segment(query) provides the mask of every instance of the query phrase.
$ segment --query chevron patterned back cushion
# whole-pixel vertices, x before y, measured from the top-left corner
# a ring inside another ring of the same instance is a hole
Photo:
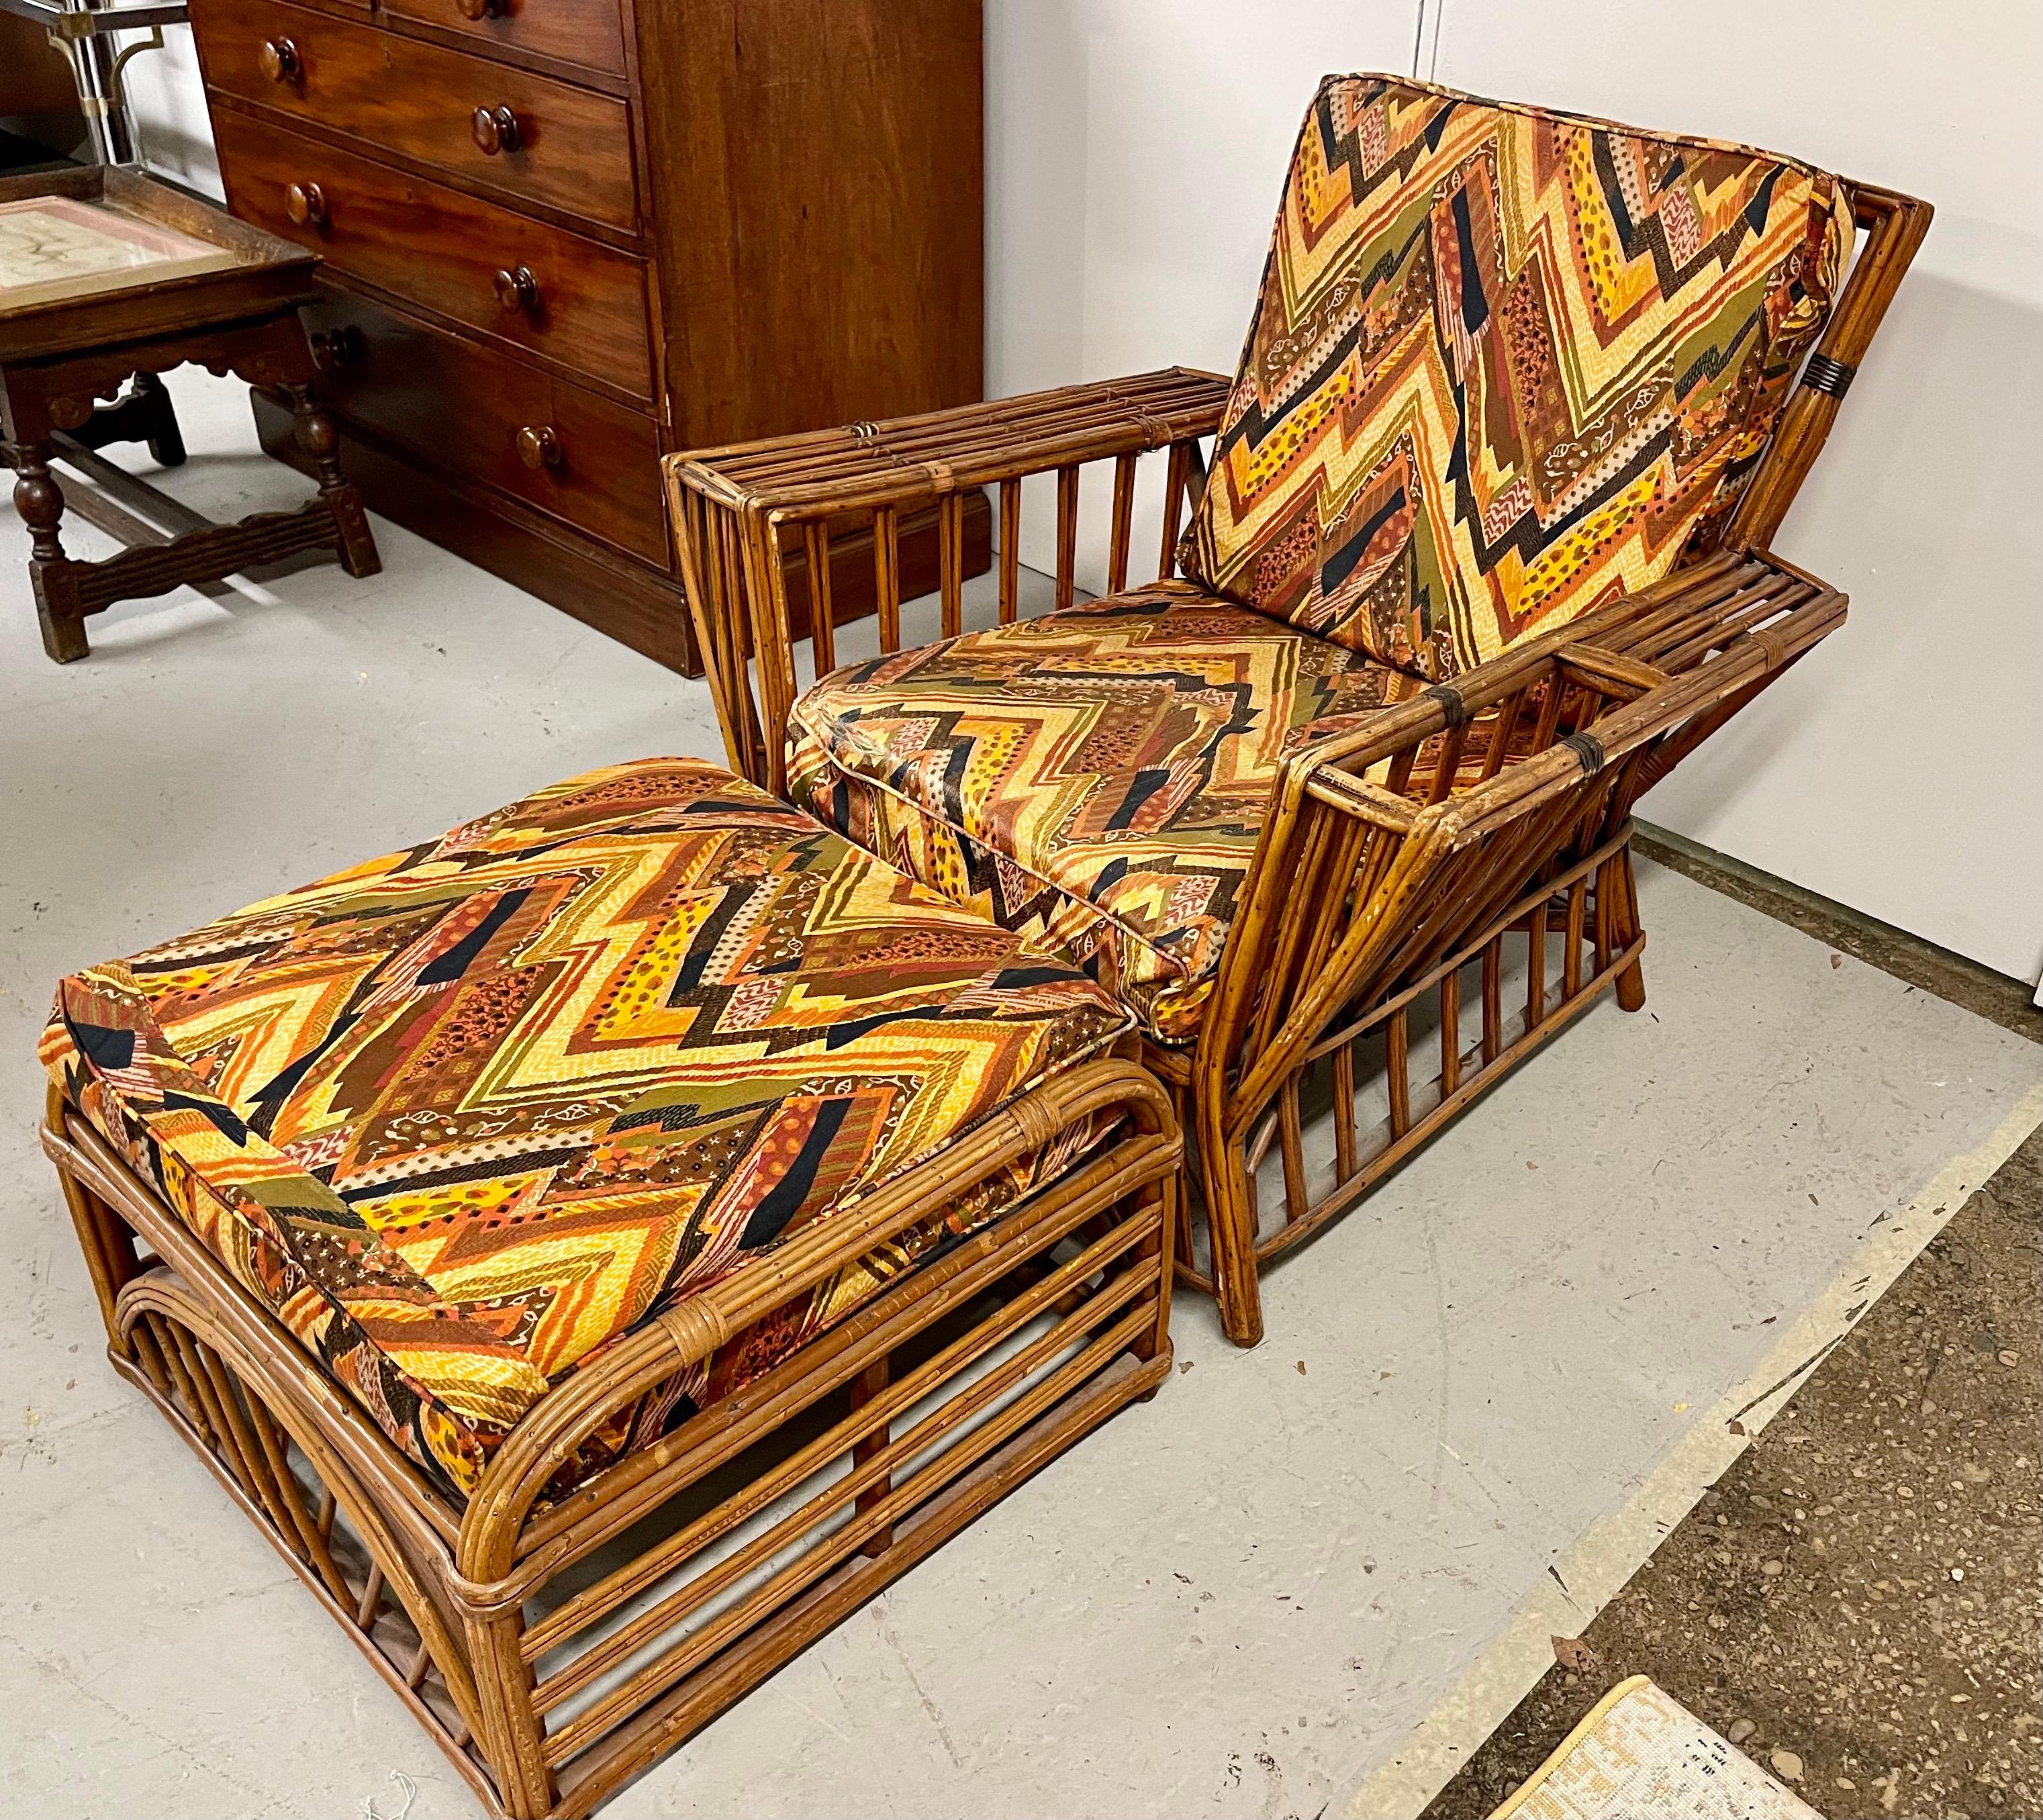
[[[1203,496],[1179,554],[1186,571],[1219,592],[1397,666],[1443,678],[1660,577],[1716,536],[1774,427],[1798,364],[1824,323],[1853,232],[1848,198],[1837,177],[1743,147],[1653,134],[1377,75],[1325,79],[1301,129],[1248,336]]]

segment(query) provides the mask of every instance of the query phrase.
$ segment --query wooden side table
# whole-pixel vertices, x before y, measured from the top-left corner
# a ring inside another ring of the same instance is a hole
[[[31,578],[46,652],[59,663],[88,654],[85,619],[117,600],[155,596],[313,550],[331,550],[351,576],[374,575],[381,565],[355,488],[342,476],[335,427],[315,400],[313,358],[297,311],[315,297],[316,255],[129,171],[100,167],[0,180],[0,429],[15,477],[13,500],[32,535]],[[258,514],[228,525],[209,525],[93,562],[67,557],[59,533],[66,503],[51,462],[117,440],[145,440],[158,461],[174,466],[185,454],[171,400],[158,375],[189,362],[276,392],[290,401],[297,440],[317,480],[317,496],[297,511]]]

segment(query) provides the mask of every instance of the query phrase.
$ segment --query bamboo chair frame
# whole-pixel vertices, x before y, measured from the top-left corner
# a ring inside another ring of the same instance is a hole
[[[1627,1010],[1644,1003],[1628,814],[1636,796],[1844,619],[1845,597],[1765,550],[1829,435],[1840,401],[1928,227],[1930,205],[1869,185],[1849,186],[1863,240],[1821,339],[1719,542],[1658,587],[1575,622],[1372,719],[1366,730],[1295,754],[1282,772],[1201,1032],[1192,1050],[1145,1044],[1147,1063],[1171,1087],[1190,1136],[1177,1253],[1180,1278],[1216,1295],[1228,1337],[1250,1346],[1263,1335],[1259,1268],[1321,1228],[1447,1121],[1609,989]],[[1180,523],[1229,388],[1221,375],[1176,368],[925,415],[669,456],[668,496],[685,588],[732,766],[784,796],[786,729],[796,693],[795,645],[811,638],[817,676],[836,667],[830,539],[871,526],[881,651],[901,648],[898,527],[905,512],[938,510],[942,634],[961,630],[963,500],[976,489],[997,492],[1000,622],[1017,615],[1022,479],[1056,474],[1056,606],[1074,600],[1081,467],[1113,464],[1107,592],[1127,586],[1137,461],[1166,454],[1159,573],[1172,575]],[[1301,1143],[1306,1098],[1324,1090],[1333,1098],[1334,1189],[1312,1194]],[[1357,1130],[1356,1048],[1366,1040],[1383,1046],[1389,1116],[1373,1135]],[[1425,1014],[1450,1033],[1431,1082],[1412,1081],[1410,1033]],[[1254,1174],[1273,1143],[1281,1151],[1285,1206],[1273,1230],[1259,1213]],[[1524,947],[1529,982],[1523,1013],[1505,1018],[1504,937]],[[1467,1055],[1458,1036],[1462,970],[1477,967],[1482,1033]],[[1198,1263],[1189,1208],[1194,1185],[1207,1212],[1210,1265]],[[1562,944],[1550,990],[1547,943]]]
[[[489,1812],[512,1818],[584,1815],[1125,1404],[1152,1397],[1171,1370],[1168,1329],[1180,1141],[1167,1094],[1130,1059],[1088,1062],[1008,1104],[937,1157],[628,1333],[538,1405],[505,1441],[465,1508],[443,1498],[54,1086],[43,1130],[88,1263],[117,1371],[153,1401],[432,1737]],[[607,1415],[1064,1129],[1117,1115],[1121,1136],[780,1365],[555,1502],[543,1501],[549,1479]]]

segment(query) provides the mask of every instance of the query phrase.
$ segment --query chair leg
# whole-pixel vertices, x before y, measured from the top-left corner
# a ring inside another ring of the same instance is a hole
[[[66,664],[86,657],[90,650],[79,597],[76,566],[65,554],[58,529],[64,511],[64,494],[48,467],[52,449],[47,440],[15,445],[10,452],[16,473],[12,501],[31,535],[30,577],[44,649],[52,661]]]
[[[115,1212],[67,1171],[58,1171],[61,1189],[76,1230],[113,1353],[132,1358],[135,1349],[122,1335],[117,1309],[121,1292],[140,1274],[134,1234]],[[53,1109],[61,1103],[52,1096]]]
[[[1259,1343],[1264,1334],[1256,1256],[1254,1201],[1240,1146],[1224,1132],[1216,1095],[1197,1095],[1200,1170],[1209,1224],[1214,1285],[1223,1331],[1229,1340],[1244,1349]]]
[[[1627,841],[1609,869],[1613,891],[1614,931],[1619,946],[1629,946],[1642,932],[1631,849]],[[1619,971],[1616,981],[1616,996],[1621,1010],[1636,1013],[1646,1006],[1646,991],[1641,960],[1636,958]]]

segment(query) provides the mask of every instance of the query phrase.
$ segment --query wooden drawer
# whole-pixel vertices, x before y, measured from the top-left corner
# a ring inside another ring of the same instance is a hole
[[[316,249],[333,268],[514,347],[535,351],[650,400],[652,381],[643,265],[633,257],[454,190],[240,114],[221,110],[214,132],[229,204],[237,216]],[[317,218],[297,223],[289,213],[292,186],[301,200],[317,202]]]
[[[621,76],[626,67],[619,0],[467,0],[467,4],[486,8],[479,19],[466,17],[458,0],[383,0],[381,11],[389,16],[457,32],[472,40],[477,49],[519,51]]]
[[[324,358],[318,392],[342,419],[371,429],[440,468],[517,497],[664,569],[669,565],[656,426],[652,420],[513,358],[494,354],[354,299],[336,295],[307,312]],[[519,438],[527,430],[549,435],[554,457],[550,465],[529,467],[520,457]]]
[[[193,9],[193,25],[207,81],[217,93],[289,115],[318,137],[333,131],[458,175],[518,204],[539,204],[629,232],[637,222],[628,108],[624,102],[505,64],[272,0],[201,0]],[[490,127],[497,149],[489,152],[477,141],[475,117],[479,110],[504,123]]]

